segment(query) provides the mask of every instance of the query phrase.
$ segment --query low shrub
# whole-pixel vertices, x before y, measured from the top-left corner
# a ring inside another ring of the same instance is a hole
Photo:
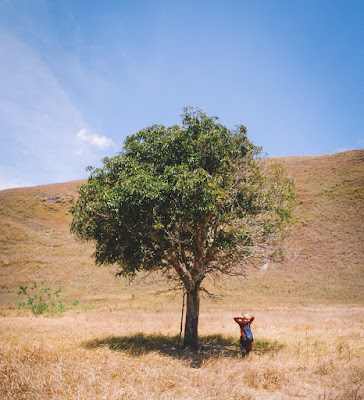
[[[62,313],[69,309],[63,300],[59,298],[61,290],[61,288],[52,293],[51,288],[45,287],[43,281],[39,284],[35,281],[31,287],[25,286],[20,286],[19,290],[16,294],[22,298],[17,304],[17,309],[23,309],[31,311],[36,316],[46,313]]]

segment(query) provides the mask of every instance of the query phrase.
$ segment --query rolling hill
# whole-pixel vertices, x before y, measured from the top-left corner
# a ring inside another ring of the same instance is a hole
[[[363,304],[364,297],[364,150],[354,150],[335,154],[319,156],[298,156],[278,158],[288,174],[295,179],[297,201],[294,230],[284,243],[286,257],[282,262],[265,264],[259,268],[251,270],[248,279],[223,278],[215,291],[224,295],[223,302],[231,305],[239,301],[257,305],[294,304]],[[72,301],[77,299],[85,303],[92,302],[94,307],[117,304],[127,308],[132,300],[142,307],[153,305],[163,309],[164,295],[155,298],[151,295],[162,288],[158,282],[150,278],[132,283],[115,277],[108,268],[95,266],[92,257],[93,247],[77,241],[69,232],[71,217],[68,210],[77,197],[77,189],[84,181],[75,181],[64,183],[0,191],[0,307],[13,307],[17,300],[16,292],[20,285],[43,281],[53,288],[61,287],[63,296]]]

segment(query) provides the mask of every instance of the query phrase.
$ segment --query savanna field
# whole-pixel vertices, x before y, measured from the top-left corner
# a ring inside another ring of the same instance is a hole
[[[196,354],[177,348],[180,326],[182,299],[180,293],[156,293],[169,287],[158,277],[141,277],[132,282],[115,277],[110,269],[93,265],[92,246],[78,242],[69,232],[71,217],[68,210],[77,197],[77,188],[82,181],[27,188],[0,191],[0,398],[5,399],[329,399],[364,399],[364,149],[323,156],[278,158],[295,181],[297,200],[294,229],[284,244],[284,257],[281,262],[264,264],[250,270],[248,279],[225,278],[215,284],[208,282],[210,291],[222,296],[220,300],[201,299],[199,332],[202,349]],[[61,287],[58,300],[63,308],[37,316],[16,306],[22,297],[16,294],[21,286],[30,288],[33,282],[42,282],[54,292]],[[239,353],[239,327],[232,319],[244,311],[253,315],[254,351],[248,358],[242,359]]]

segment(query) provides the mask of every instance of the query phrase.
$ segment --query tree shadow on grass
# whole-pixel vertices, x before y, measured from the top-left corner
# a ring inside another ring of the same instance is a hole
[[[107,347],[112,350],[127,353],[138,356],[151,352],[158,352],[163,355],[186,361],[194,368],[198,368],[206,361],[212,358],[226,357],[237,358],[242,358],[238,338],[227,337],[219,334],[203,336],[199,337],[200,345],[198,351],[192,351],[188,349],[182,349],[182,345],[178,346],[178,335],[172,336],[168,336],[155,334],[147,335],[142,333],[138,333],[133,335],[127,336],[108,337],[83,343],[83,347],[90,349],[94,348]],[[275,353],[282,349],[284,345],[276,341],[260,340],[254,340],[254,353],[260,355],[271,353]]]

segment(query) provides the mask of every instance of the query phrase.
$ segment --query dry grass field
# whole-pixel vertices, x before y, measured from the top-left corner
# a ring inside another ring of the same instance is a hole
[[[1,322],[0,371],[0,391],[3,399],[188,399],[362,399],[364,395],[363,344],[363,315],[361,307],[267,308],[254,310],[257,319],[254,324],[255,350],[247,359],[240,358],[238,350],[238,327],[234,324],[232,311],[202,312],[200,331],[203,346],[197,355],[176,349],[176,329],[180,315],[174,311],[157,314],[143,311],[106,312],[96,311],[78,314],[68,313],[60,318],[50,318],[9,315]]]
[[[96,267],[92,260],[92,247],[78,242],[69,233],[69,207],[75,200],[81,181],[27,188],[0,191],[0,399],[302,399],[343,400],[364,398],[364,245],[364,149],[323,156],[280,158],[281,163],[296,182],[297,202],[294,231],[285,241],[286,257],[281,263],[272,263],[251,271],[248,280],[223,279],[213,291],[224,296],[221,301],[201,300],[200,331],[202,346],[200,352],[195,355],[177,348],[182,298],[153,294],[159,289],[165,289],[165,284],[151,278],[131,283],[114,277],[108,268]],[[36,317],[15,308],[19,286],[33,283],[43,281],[53,289],[62,288],[61,297],[69,304],[78,299],[79,306],[62,314]],[[238,343],[239,328],[232,318],[243,311],[247,311],[256,316],[253,326],[255,351],[246,359],[240,358]]]

